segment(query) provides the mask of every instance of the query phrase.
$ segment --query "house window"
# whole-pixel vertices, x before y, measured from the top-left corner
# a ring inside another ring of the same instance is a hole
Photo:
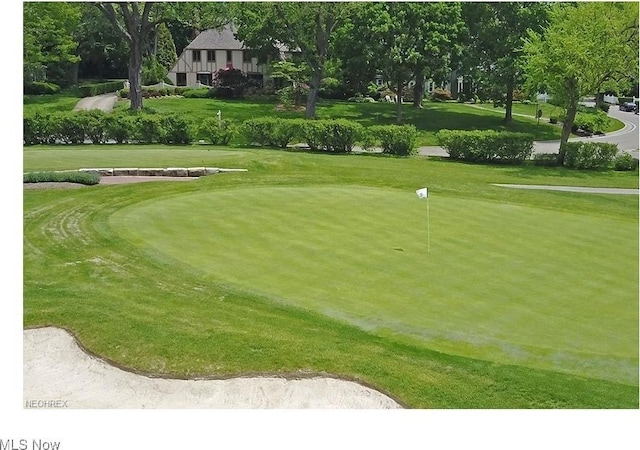
[[[180,72],[176,73],[176,82],[177,86],[186,86],[187,82],[186,79],[187,81],[186,73],[184,72]]]
[[[215,50],[207,50],[207,61],[210,62],[215,62]]]
[[[227,63],[232,62],[232,51],[230,50],[228,50],[226,51],[227,55]]]
[[[198,73],[196,76],[198,82],[204,85],[210,86],[211,85],[212,77],[211,73]]]
[[[258,56],[256,51],[250,50],[244,50],[243,53],[243,62],[247,63],[251,63],[252,62],[252,58],[257,58]]]
[[[201,54],[200,50],[193,50],[193,61],[196,62],[200,62],[201,60]]]

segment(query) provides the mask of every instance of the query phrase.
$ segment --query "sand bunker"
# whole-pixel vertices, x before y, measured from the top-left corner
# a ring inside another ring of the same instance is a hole
[[[184,380],[151,378],[121,370],[84,352],[70,333],[58,328],[48,327],[24,330],[23,335],[24,363],[23,369],[24,381],[23,393],[25,402],[36,404],[45,400],[58,407],[77,408],[190,408],[238,408],[242,409],[263,408],[281,408],[285,409],[304,408],[323,409],[327,408],[384,409],[401,408],[399,404],[384,394],[354,382],[322,377],[303,379],[289,379],[269,377],[238,378],[223,380]]]

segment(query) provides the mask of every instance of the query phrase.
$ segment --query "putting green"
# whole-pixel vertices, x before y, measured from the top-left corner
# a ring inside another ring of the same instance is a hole
[[[311,309],[383,334],[419,340],[433,348],[457,354],[634,383],[638,383],[638,244],[637,223],[498,203],[433,196],[427,201],[418,199],[414,192],[354,186],[236,188],[206,193],[185,194],[125,207],[110,218],[112,227],[150,256],[177,263],[234,288],[258,293],[273,300]]]

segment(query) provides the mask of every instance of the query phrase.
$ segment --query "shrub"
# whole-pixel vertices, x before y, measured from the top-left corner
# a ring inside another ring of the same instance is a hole
[[[90,111],[83,111],[78,113],[79,115],[84,116],[85,133],[87,138],[94,144],[101,144],[107,141],[105,122],[106,114],[99,110],[92,110]]]
[[[83,85],[78,88],[81,95],[84,97],[94,96],[111,92],[122,91],[126,91],[123,88],[123,81],[111,81],[107,82],[88,84]]]
[[[327,77],[322,79],[319,87],[318,96],[325,99],[342,99],[346,98],[346,93],[341,83],[337,78]]]
[[[299,119],[279,119],[267,117],[252,119],[245,121],[241,127],[241,132],[247,144],[252,145],[266,146],[284,148],[296,138],[302,136],[302,126],[307,121]]]
[[[104,126],[105,138],[108,140],[113,140],[119,144],[125,143],[132,139],[134,132],[135,125],[134,124],[134,118],[130,116],[128,112],[123,113],[112,113],[107,115],[104,119]]]
[[[360,124],[344,119],[337,119],[335,120],[329,120],[321,121],[322,132],[321,139],[321,147],[324,151],[339,153],[346,153],[351,152],[355,144],[361,133],[362,127]]]
[[[609,119],[606,113],[600,110],[594,110],[593,112],[587,113],[578,113],[574,121],[572,129],[575,133],[578,130],[582,130],[589,133],[601,134],[609,124]]]
[[[132,123],[130,139],[135,142],[147,144],[161,142],[161,137],[163,133],[163,127],[159,116],[155,114],[151,114],[146,112],[137,112],[130,115],[131,121]]]
[[[241,127],[241,133],[245,141],[249,145],[257,145],[262,147],[270,145],[272,139],[271,138],[276,121],[276,119],[267,117],[252,119],[244,121]]]
[[[323,127],[321,121],[317,120],[305,120],[300,126],[300,136],[303,141],[308,145],[311,150],[317,151],[322,149],[323,133]]]
[[[630,154],[625,152],[622,152],[617,154],[614,158],[613,162],[613,166],[614,170],[619,171],[632,171],[637,169],[639,165],[639,161]]]
[[[534,154],[533,159],[534,165],[538,166],[542,166],[553,167],[558,166],[558,154],[550,153],[543,153],[539,154]]]
[[[441,130],[436,134],[439,143],[449,154],[452,159],[458,159],[473,162],[493,162],[520,163],[531,156],[533,149],[533,136],[524,133],[504,132],[499,132],[492,130],[475,131]]]
[[[563,147],[565,155],[563,165],[570,168],[593,170],[601,170],[610,168],[613,164],[613,159],[618,152],[618,148],[616,144],[605,143],[581,142],[566,142]]]
[[[24,145],[33,145],[50,143],[51,137],[51,118],[50,114],[45,114],[38,112],[34,114],[28,114],[23,117],[23,141]]]
[[[176,114],[170,114],[161,117],[160,121],[161,125],[161,129],[160,142],[166,144],[190,144],[193,140],[193,124],[185,116]]]
[[[73,144],[75,145],[84,143],[86,136],[86,131],[87,123],[86,116],[76,113],[61,112],[51,115],[51,130],[50,128],[51,137],[57,142],[65,144]]]
[[[204,136],[214,145],[228,145],[229,143],[237,133],[237,128],[235,124],[233,124],[226,120],[220,121],[216,118],[206,118],[201,124],[199,128],[199,133]]]
[[[556,116],[550,116],[549,121],[549,123],[553,124],[557,124],[558,122],[558,117]]]
[[[417,151],[416,145],[417,133],[415,126],[411,125],[381,125],[369,127],[370,132],[379,140],[383,153],[400,156],[409,156],[414,155]]]
[[[308,96],[309,88],[303,86],[299,84],[296,87],[290,86],[285,87],[277,91],[278,96],[281,104],[287,107],[298,107],[304,104]]]
[[[439,88],[435,88],[431,96],[433,100],[439,101],[452,100],[452,96],[450,91],[445,89]]]
[[[208,98],[209,96],[209,88],[192,88],[194,89],[190,89],[184,90],[182,95],[186,98]]]
[[[23,183],[55,182],[66,182],[77,183],[87,185],[94,185],[98,184],[100,180],[100,176],[95,173],[89,173],[77,171],[69,171],[67,172],[29,172],[23,174]]]
[[[25,83],[23,87],[24,94],[29,95],[51,95],[59,93],[61,89],[57,84],[45,82],[33,82],[29,83]]]
[[[248,78],[241,70],[234,68],[224,68],[217,71],[214,77],[213,86],[219,89],[212,91],[215,92],[218,98],[242,98],[245,89],[248,85]]]

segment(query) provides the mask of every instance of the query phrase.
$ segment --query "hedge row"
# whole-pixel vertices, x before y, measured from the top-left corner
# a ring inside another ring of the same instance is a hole
[[[29,172],[23,174],[23,183],[57,182],[67,182],[88,185],[94,185],[98,184],[100,180],[100,176],[95,173],[89,173],[77,171],[59,172],[54,172],[49,171],[45,172]]]
[[[569,142],[563,146],[565,154],[563,165],[569,168],[589,170],[602,170],[613,169],[617,171],[632,171],[638,169],[639,161],[630,154],[625,152],[619,152],[617,145],[606,143],[580,142]],[[533,158],[535,165],[542,166],[559,166],[559,161],[558,154],[554,153],[535,154]]]
[[[107,81],[109,82],[96,83],[83,85],[78,88],[82,96],[83,97],[87,97],[94,96],[117,91],[123,87],[123,81]]]
[[[192,142],[194,133],[192,124],[182,116],[175,114],[160,115],[143,113],[133,114],[127,112],[108,114],[96,110],[77,112],[61,112],[46,114],[36,113],[32,115],[25,115],[23,122],[23,141],[25,145],[46,144],[81,144],[87,141],[96,144],[100,144],[112,141],[119,143],[147,143],[188,144]]]
[[[30,83],[25,83],[23,89],[24,87],[24,95],[51,95],[59,93],[62,89],[57,84],[46,82],[32,82]]]
[[[444,148],[452,159],[474,162],[501,162],[513,164],[518,164],[529,158],[533,151],[533,136],[528,134],[512,132],[498,132],[493,130],[477,131],[461,131],[444,129],[439,131],[436,135],[439,145]]]
[[[405,156],[414,154],[417,132],[414,126],[384,126],[364,127],[357,123],[342,119],[330,120],[279,119],[267,117],[247,120],[239,126],[228,121],[220,121],[216,118],[207,118],[195,123],[183,115],[171,114],[116,112],[108,114],[95,110],[76,112],[37,113],[23,117],[23,140],[25,145],[46,144],[81,144],[87,141],[97,144],[113,141],[120,143],[147,143],[188,144],[198,139],[206,139],[214,145],[227,145],[237,137],[244,144],[270,147],[285,148],[290,144],[299,142],[307,144],[312,150],[339,153],[350,153],[358,141],[362,142],[365,149],[377,146],[382,147],[384,153]]]

